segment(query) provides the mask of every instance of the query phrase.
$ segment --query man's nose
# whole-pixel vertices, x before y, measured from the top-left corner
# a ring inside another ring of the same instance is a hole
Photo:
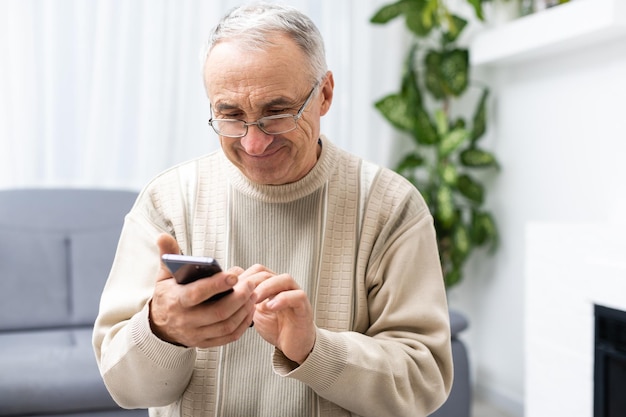
[[[262,155],[271,143],[274,136],[265,133],[256,125],[249,125],[248,128],[247,134],[241,139],[241,143],[246,152],[250,155]]]

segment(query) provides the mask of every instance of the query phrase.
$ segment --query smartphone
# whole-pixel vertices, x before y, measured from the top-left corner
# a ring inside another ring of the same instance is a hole
[[[183,255],[171,254],[164,254],[161,258],[168,268],[177,282],[184,285],[195,281],[202,278],[207,278],[222,270],[218,262],[214,259],[210,257],[204,257]],[[232,288],[208,299],[206,302],[215,301],[234,291]]]

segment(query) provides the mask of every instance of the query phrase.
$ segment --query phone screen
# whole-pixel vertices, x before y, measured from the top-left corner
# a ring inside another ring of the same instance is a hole
[[[165,254],[161,257],[177,282],[184,285],[195,281],[202,278],[208,278],[216,273],[221,272],[221,268],[218,262],[214,259],[210,257],[204,257],[170,254]],[[217,294],[207,300],[207,302],[216,300],[232,292],[232,288],[222,293]]]

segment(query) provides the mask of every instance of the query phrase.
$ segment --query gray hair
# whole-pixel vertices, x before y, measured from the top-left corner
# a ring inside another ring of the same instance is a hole
[[[263,50],[272,45],[272,36],[278,32],[289,36],[301,49],[310,62],[309,68],[312,81],[320,81],[327,71],[324,42],[320,32],[310,18],[295,8],[274,3],[260,2],[254,2],[233,9],[221,19],[211,32],[206,46],[204,58],[207,58],[213,46],[222,41],[230,41],[234,40],[240,45],[251,50]]]

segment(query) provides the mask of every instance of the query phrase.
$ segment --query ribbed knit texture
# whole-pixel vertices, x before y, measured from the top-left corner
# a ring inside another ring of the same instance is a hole
[[[323,148],[324,157],[305,178],[295,183],[278,186],[261,185],[251,182],[222,156],[218,165],[198,164],[198,175],[213,177],[226,174],[221,181],[212,181],[213,189],[198,189],[198,196],[194,214],[196,230],[192,239],[193,254],[212,256],[220,260],[225,268],[236,265],[246,268],[259,262],[277,273],[289,273],[307,293],[311,302],[315,303],[317,278],[319,273],[324,220],[321,214],[327,201],[326,183],[330,170],[336,168],[336,153],[327,154]],[[217,416],[310,416],[315,414],[316,396],[310,388],[296,380],[278,377],[272,370],[271,358],[274,348],[253,331],[248,331],[241,339],[220,349],[199,350],[194,374],[189,388],[195,387],[185,392],[183,402],[183,415],[193,411],[194,415]],[[215,201],[216,197],[225,199],[212,207],[228,207],[228,210],[211,210],[202,201]],[[204,224],[206,228],[196,227]]]
[[[289,273],[306,292],[315,308],[317,324],[326,328],[345,331],[352,328],[354,301],[354,276],[361,222],[362,206],[366,201],[358,191],[367,192],[378,169],[366,163],[371,178],[360,179],[361,167],[357,158],[338,160],[333,144],[327,143],[322,156],[311,172],[298,182],[279,186],[261,185],[251,182],[222,155],[221,166],[199,165],[197,173],[212,176],[227,173],[215,190],[199,190],[195,216],[207,224],[206,233],[193,235],[194,254],[212,256],[223,260],[224,267],[239,266],[245,268],[259,262],[277,273]],[[184,415],[221,416],[310,416],[314,415],[345,416],[347,411],[318,396],[302,382],[277,376],[272,369],[270,359],[274,350],[255,331],[248,331],[240,340],[219,349],[204,350],[199,353],[192,381],[183,401]],[[218,196],[229,196],[219,206],[225,207],[220,216],[202,206],[203,201]],[[210,372],[198,372],[200,366]]]
[[[321,227],[317,214],[323,199],[322,190],[318,189],[314,193],[290,202],[261,202],[234,189],[231,196],[229,263],[246,268],[256,263],[261,263],[278,273],[289,272],[310,296],[317,272]],[[301,382],[280,377],[274,374],[269,360],[274,349],[254,331],[248,331],[241,340],[224,347],[220,385],[224,388],[218,406],[218,415],[229,416],[311,416],[314,393]],[[248,363],[258,364],[251,368]]]

